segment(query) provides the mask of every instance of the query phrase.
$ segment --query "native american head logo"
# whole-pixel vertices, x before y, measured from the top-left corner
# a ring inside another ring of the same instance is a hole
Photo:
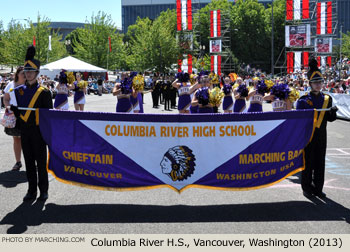
[[[160,165],[163,173],[167,175],[174,181],[181,181],[185,180],[193,174],[195,165],[195,161],[196,159],[191,149],[186,146],[176,146],[171,148],[165,153]]]

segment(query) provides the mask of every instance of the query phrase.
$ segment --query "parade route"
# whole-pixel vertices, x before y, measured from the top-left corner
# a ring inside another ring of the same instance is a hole
[[[137,234],[141,233],[190,234],[231,233],[242,234],[350,234],[350,154],[349,121],[338,120],[328,124],[328,140],[324,191],[328,197],[323,200],[316,198],[308,199],[303,196],[298,173],[273,186],[258,190],[242,191],[213,190],[190,188],[180,194],[168,188],[139,191],[126,191],[122,192],[93,190],[61,183],[50,175],[49,198],[45,204],[36,201],[31,205],[22,201],[27,189],[26,175],[23,166],[20,172],[10,172],[14,162],[12,146],[12,137],[6,136],[1,126],[0,139],[0,195],[1,199],[0,212],[0,234],[64,234]],[[109,94],[103,94],[102,96],[92,95],[87,96],[86,111],[115,112],[116,98]],[[145,93],[144,112],[155,114],[162,113],[178,113],[178,110],[164,111],[162,105],[157,109],[152,108],[151,93]],[[264,111],[271,111],[271,104],[264,104]],[[72,97],[69,97],[70,110],[73,110]]]

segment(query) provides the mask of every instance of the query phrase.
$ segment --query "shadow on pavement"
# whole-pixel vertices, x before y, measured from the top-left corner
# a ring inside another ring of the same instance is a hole
[[[19,184],[27,182],[26,172],[24,171],[5,171],[7,172],[0,173],[0,185],[7,188],[11,188],[15,187]]]
[[[43,210],[44,204],[36,202],[32,205],[27,203],[23,203],[12,212],[8,214],[1,220],[0,225],[13,225],[6,232],[12,234],[25,233],[29,226],[38,226],[45,223],[144,223],[174,223],[197,222],[259,222],[314,221],[345,221],[350,224],[350,210],[330,199],[320,200],[315,198],[311,201],[292,201],[272,203],[254,203],[248,204],[226,205],[191,206],[183,205],[166,206],[150,205],[98,204],[72,205],[58,205],[51,203],[45,205],[45,210]]]
[[[285,179],[291,182],[296,184],[300,184],[301,182],[301,172],[299,172]]]

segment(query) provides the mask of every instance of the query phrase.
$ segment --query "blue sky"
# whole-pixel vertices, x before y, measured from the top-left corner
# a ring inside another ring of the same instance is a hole
[[[79,22],[84,23],[86,19],[90,21],[92,14],[98,14],[98,11],[103,11],[111,16],[115,24],[121,29],[121,0],[1,0],[0,5],[0,19],[2,22],[5,29],[7,29],[8,23],[13,19],[29,19],[35,23],[39,12],[41,17],[46,17],[53,22]],[[23,24],[27,21],[21,20],[17,20]]]

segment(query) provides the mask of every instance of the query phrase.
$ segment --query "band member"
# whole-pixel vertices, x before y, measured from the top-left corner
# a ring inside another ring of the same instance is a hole
[[[46,144],[43,139],[38,124],[39,126],[38,110],[34,111],[28,110],[18,110],[17,107],[11,106],[11,109],[15,114],[20,123],[22,147],[25,161],[27,178],[29,187],[28,191],[23,200],[28,201],[35,200],[37,195],[37,187],[39,187],[40,193],[38,200],[45,201],[48,197],[48,185],[49,187],[47,168],[46,170],[47,160],[47,153]],[[34,108],[45,108],[52,109],[53,107],[51,93],[50,91],[39,84],[37,79],[40,67],[40,61],[34,59],[35,53],[35,46],[30,46],[27,50],[24,66],[26,81],[25,85],[18,86],[15,90],[15,93],[18,107]]]
[[[164,106],[164,110],[169,111],[171,111],[170,106],[170,102],[171,94],[170,96],[171,90],[170,91],[171,84],[169,80],[168,76],[166,76],[163,83],[163,90]]]
[[[325,159],[327,144],[327,121],[333,122],[332,121],[336,120],[336,115],[337,107],[332,107],[332,97],[321,92],[322,87],[324,84],[323,76],[318,68],[316,59],[311,59],[309,63],[309,70],[307,74],[311,88],[311,92],[301,97],[297,102],[297,109],[323,109],[330,108],[329,111],[318,111],[316,126],[312,140],[305,148],[305,170],[302,171],[301,182],[303,193],[305,197],[311,197],[314,195],[320,198],[325,198],[326,195],[323,190],[325,171]]]
[[[59,77],[59,82],[56,86],[57,94],[55,98],[54,107],[55,109],[68,110],[69,108],[68,99],[69,89],[68,84],[66,71],[62,70]]]
[[[117,112],[131,113],[133,107],[130,100],[130,96],[132,92],[132,79],[129,78],[128,75],[123,73],[122,75],[122,79],[121,83],[116,83],[115,87],[114,87],[112,92],[113,96],[117,96],[117,100],[116,111]]]
[[[152,90],[152,94],[153,108],[158,108],[159,104],[160,85],[161,80],[157,78],[155,78],[154,82],[153,80]]]
[[[79,111],[83,111],[86,101],[85,97],[87,84],[88,84],[87,82],[82,80],[81,78],[81,74],[80,73],[76,73],[76,80],[74,83],[74,88],[73,90],[75,91],[74,96],[74,102],[75,110]]]
[[[208,75],[200,75],[199,80],[200,78],[201,87],[197,90],[195,92],[191,103],[192,107],[198,107],[197,112],[198,113],[214,113],[213,108],[211,104],[209,102],[210,88],[209,90],[210,85],[210,81]]]
[[[256,83],[254,83],[254,88],[253,90],[249,92],[247,99],[250,100],[250,105],[248,109],[248,112],[262,112],[263,110],[262,106],[263,104],[264,96],[266,92],[267,87],[263,80],[261,80]]]
[[[178,90],[179,97],[178,106],[179,113],[183,113],[187,114],[190,113],[191,97],[191,93],[199,86],[196,84],[192,86],[191,87],[190,78],[190,77],[188,73],[181,72],[176,75],[176,79],[175,80],[172,84],[172,86]]]
[[[223,91],[225,95],[223,101],[223,107],[224,113],[232,113],[233,110],[233,106],[232,89],[231,81],[229,77],[225,77],[224,80],[224,82],[222,90]]]
[[[243,83],[243,81],[239,76],[236,81],[238,86],[235,88],[234,89],[234,93],[235,101],[233,111],[236,112],[240,113],[244,111],[246,108],[246,100],[249,92],[247,87],[245,83]]]

